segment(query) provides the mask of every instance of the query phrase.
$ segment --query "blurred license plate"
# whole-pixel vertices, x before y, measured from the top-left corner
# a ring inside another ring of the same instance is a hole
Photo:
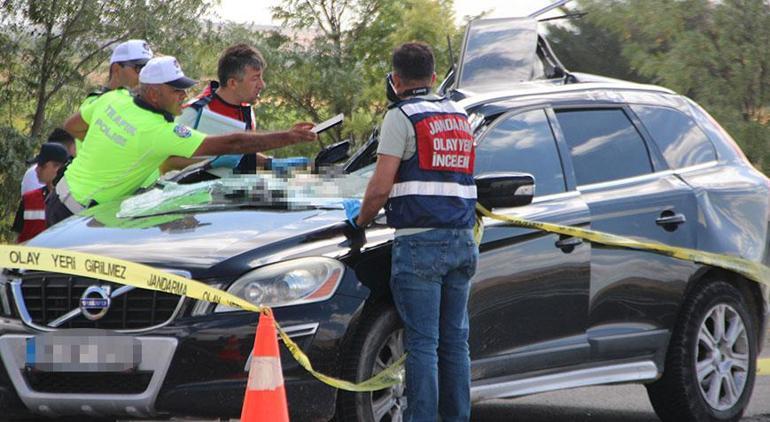
[[[105,334],[105,332],[84,334],[73,332],[60,331],[53,333],[48,333],[28,338],[26,342],[26,366],[37,370],[53,372],[80,372],[123,371],[137,368],[141,359],[141,343],[135,337]]]

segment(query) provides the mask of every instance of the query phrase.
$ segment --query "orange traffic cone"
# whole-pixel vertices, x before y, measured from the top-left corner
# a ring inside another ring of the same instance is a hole
[[[257,328],[246,390],[241,417],[241,422],[289,422],[286,398],[279,353],[276,330],[272,313],[268,312],[261,314]]]

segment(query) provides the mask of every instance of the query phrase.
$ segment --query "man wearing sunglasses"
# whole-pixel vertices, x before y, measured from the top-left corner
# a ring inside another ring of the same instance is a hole
[[[139,72],[154,55],[146,40],[132,39],[117,45],[111,54],[108,80],[107,84],[89,93],[79,108],[81,110],[107,92],[118,90],[122,94],[130,96],[129,90],[136,88],[139,84]],[[72,158],[82,149],[82,139],[70,132],[75,139],[75,153]],[[145,185],[155,181],[161,173],[155,172],[146,180]],[[68,166],[68,161],[61,169],[54,182],[56,185]],[[69,119],[73,119],[78,113],[74,113]]]
[[[89,99],[93,96],[98,96],[106,92],[120,88],[124,88],[129,90],[137,87],[139,83],[139,73],[146,63],[153,57],[153,53],[146,41],[136,39],[127,41],[118,45],[114,50],[111,56],[109,71],[109,77],[107,85],[89,95]]]

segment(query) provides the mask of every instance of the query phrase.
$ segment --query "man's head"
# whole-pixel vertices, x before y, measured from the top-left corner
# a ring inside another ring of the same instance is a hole
[[[195,85],[196,81],[185,76],[177,60],[171,56],[152,58],[142,70],[139,75],[140,87],[139,96],[154,107],[168,112],[175,116],[181,114],[182,105],[186,97],[186,90]]]
[[[47,143],[56,143],[60,144],[64,146],[70,156],[75,156],[75,142],[73,137],[68,132],[61,128],[55,128],[49,135],[47,139]]]
[[[47,142],[42,145],[37,156],[32,159],[27,161],[28,164],[37,163],[36,174],[40,183],[50,186],[57,174],[59,168],[67,162],[69,155],[66,148],[59,143]]]
[[[147,42],[143,40],[130,40],[118,45],[113,52],[110,60],[109,79],[109,88],[114,89],[119,87],[123,87],[131,89],[136,87],[139,82],[139,73],[144,65],[152,58],[153,54]]]
[[[254,48],[245,44],[238,44],[228,48],[219,59],[218,68],[218,76],[220,83],[220,91],[224,90],[241,103],[251,104],[255,102],[265,85],[262,76],[266,63],[260,52]]]
[[[394,87],[399,94],[408,89],[423,87],[431,87],[435,82],[436,76],[434,70],[435,66],[433,52],[429,45],[421,42],[404,43],[395,49],[392,56],[393,80]]]

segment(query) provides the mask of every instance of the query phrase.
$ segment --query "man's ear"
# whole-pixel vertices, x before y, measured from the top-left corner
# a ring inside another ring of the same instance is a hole
[[[111,63],[109,67],[108,76],[109,77],[111,78],[113,75],[117,75],[120,70],[120,66],[121,67],[119,63]]]
[[[432,87],[435,83],[437,79],[436,73],[434,71],[432,74],[430,86]]]
[[[403,85],[401,77],[397,74],[392,72],[391,77],[393,83],[393,87],[395,90],[397,94],[402,90]]]

